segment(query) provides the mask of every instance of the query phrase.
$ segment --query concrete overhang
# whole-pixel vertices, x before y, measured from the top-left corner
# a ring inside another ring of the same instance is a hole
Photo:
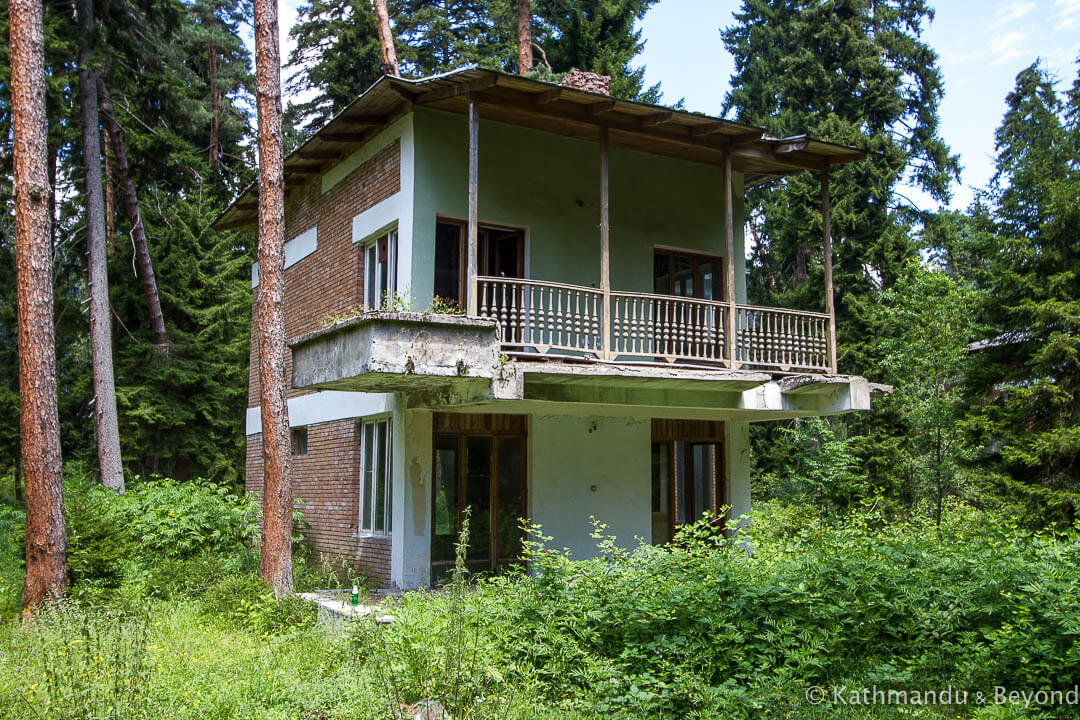
[[[771,420],[869,410],[871,395],[892,390],[856,375],[778,375],[760,371],[692,368],[681,366],[587,361],[581,358],[545,355],[543,361],[509,360],[502,352],[494,319],[409,312],[368,312],[291,341],[293,352],[292,387],[401,394],[407,406],[470,412],[494,412],[673,417],[712,419]]]

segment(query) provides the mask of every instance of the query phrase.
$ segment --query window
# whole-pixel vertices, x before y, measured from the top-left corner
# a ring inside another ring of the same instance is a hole
[[[293,456],[303,456],[307,455],[308,449],[308,435],[306,427],[299,427],[291,429],[291,447]]]
[[[365,247],[364,252],[365,278],[364,288],[365,294],[364,305],[371,309],[379,310],[393,307],[397,288],[397,264],[398,234],[396,228],[381,236]]]
[[[387,534],[391,532],[392,502],[393,491],[392,472],[391,418],[384,418],[360,423],[361,454],[360,483],[360,511],[359,530],[363,533]]]

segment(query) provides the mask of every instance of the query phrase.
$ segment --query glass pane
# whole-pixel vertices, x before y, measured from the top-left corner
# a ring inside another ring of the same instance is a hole
[[[388,235],[389,254],[388,259],[388,279],[386,287],[392,295],[397,289],[397,258],[398,238],[397,231],[391,231]]]
[[[457,436],[437,435],[435,439],[434,496],[434,510],[432,544],[432,562],[454,561],[454,546],[458,531],[457,515],[459,507],[458,502],[458,440]]]
[[[695,515],[692,520],[697,520],[706,510],[713,510],[713,491],[715,475],[715,445],[711,443],[699,443],[692,446],[693,458],[694,488],[694,501]]]
[[[659,513],[667,513],[669,509],[670,489],[670,466],[669,457],[670,449],[668,443],[653,443],[652,448],[652,512]]]
[[[719,289],[719,285],[716,281],[717,275],[717,262],[710,260],[701,260],[698,265],[701,282],[701,298],[709,300],[718,300],[717,293]]]
[[[438,223],[436,227],[434,281],[434,294],[444,299],[461,302],[459,291],[459,281],[461,266],[461,230],[459,225],[447,223]]]
[[[664,253],[656,253],[654,256],[654,292],[660,294],[670,294],[669,262],[670,256]]]
[[[678,296],[687,297],[694,297],[693,271],[693,263],[689,258],[685,257],[675,256],[674,261],[674,294]]]
[[[497,451],[497,494],[496,545],[497,558],[499,562],[516,560],[520,555],[522,548],[522,534],[520,528],[520,520],[524,513],[522,485],[523,457],[523,440],[518,437],[498,438]]]
[[[491,458],[493,438],[489,437],[467,437],[466,442],[466,469],[465,504],[471,509],[470,520],[470,538],[466,560],[470,563],[482,561],[490,563],[491,518]]]
[[[662,544],[671,540],[672,530],[670,508],[670,444],[666,442],[652,443],[652,544]]]
[[[690,460],[687,442],[677,441],[674,444],[675,466],[675,488],[676,524],[682,524],[693,517],[693,508],[689,506],[693,502],[692,487],[690,493],[687,492],[688,465]]]
[[[386,528],[385,520],[386,498],[386,473],[385,469],[387,457],[386,449],[387,425],[386,421],[375,422],[375,441],[376,455],[374,496],[374,531],[384,532]]]
[[[365,304],[368,309],[378,309],[376,282],[376,249],[374,245],[370,245],[366,250],[365,255],[365,272],[366,276],[365,285]]]
[[[517,277],[519,264],[519,233],[515,231],[489,231],[489,269],[493,275],[503,277]]]
[[[361,514],[361,530],[371,530],[372,524],[372,513],[371,502],[372,496],[374,449],[374,423],[364,423],[363,428],[363,456],[362,479],[360,494]]]
[[[386,423],[387,429],[385,448],[384,450],[386,459],[385,467],[386,485],[386,497],[385,528],[388,533],[392,530],[393,496],[393,464],[392,421],[387,419]]]

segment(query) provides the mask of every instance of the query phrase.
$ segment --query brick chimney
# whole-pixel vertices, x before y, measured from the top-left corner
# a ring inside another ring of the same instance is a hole
[[[606,95],[610,95],[610,76],[603,75],[574,68],[565,75],[561,82],[562,86],[585,91]]]

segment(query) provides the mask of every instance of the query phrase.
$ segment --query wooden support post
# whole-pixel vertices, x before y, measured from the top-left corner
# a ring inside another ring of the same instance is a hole
[[[602,357],[609,359],[613,358],[611,342],[611,294],[610,271],[610,244],[609,191],[609,148],[608,129],[604,126],[601,130],[600,146],[601,160],[601,217],[600,224],[601,246],[601,287],[603,295],[602,320]]]
[[[469,165],[468,194],[467,261],[467,314],[475,317],[478,313],[477,281],[478,229],[478,130],[479,120],[477,103],[471,97],[469,103],[468,128],[468,161]]]
[[[736,329],[737,319],[736,315],[734,235],[733,198],[732,163],[731,153],[726,152],[724,162],[724,222],[726,247],[725,256],[726,277],[725,281],[726,301],[728,306],[726,328],[725,333],[726,357],[729,368],[736,369]]]
[[[823,230],[825,295],[825,306],[826,312],[829,316],[827,342],[829,369],[832,374],[837,374],[838,370],[837,361],[836,338],[836,317],[834,299],[830,201],[829,196],[829,166],[827,161],[824,169],[820,174],[820,185],[822,212]]]

